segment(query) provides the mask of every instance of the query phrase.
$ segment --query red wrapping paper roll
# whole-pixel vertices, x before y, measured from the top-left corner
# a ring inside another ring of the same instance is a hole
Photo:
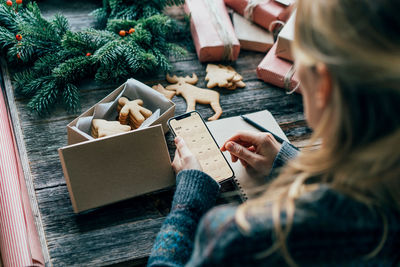
[[[30,205],[29,199],[14,137],[12,128],[2,91],[0,89],[0,248],[2,260],[5,267],[12,266],[44,266],[44,260]]]

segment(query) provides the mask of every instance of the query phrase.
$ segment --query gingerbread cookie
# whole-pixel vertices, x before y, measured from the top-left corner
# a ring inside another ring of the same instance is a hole
[[[220,117],[222,113],[222,109],[219,102],[219,98],[220,96],[218,92],[207,89],[202,89],[193,85],[197,83],[198,79],[197,75],[193,73],[192,77],[187,76],[185,77],[169,76],[168,73],[166,77],[167,81],[173,83],[175,83],[164,88],[171,91],[175,91],[177,95],[182,95],[185,99],[187,103],[187,108],[186,112],[194,111],[196,103],[205,104],[210,104],[215,113],[215,114],[207,120],[216,120]]]
[[[206,81],[208,81],[207,86],[208,88],[212,88],[216,86],[223,87],[227,86],[232,79],[236,75],[230,71],[228,71],[214,64],[208,64],[206,70],[207,74],[205,78]]]
[[[238,87],[245,87],[245,83],[243,82],[243,78],[240,74],[236,72],[234,68],[230,66],[217,65],[213,64],[208,64],[206,69],[207,73],[205,80],[208,81],[207,86],[208,88],[212,88],[216,86],[226,88],[230,90],[234,90]]]
[[[93,119],[92,122],[91,134],[94,138],[98,138],[113,135],[118,133],[127,132],[131,130],[131,127],[126,125],[122,125],[117,121],[108,121],[101,119]]]
[[[122,124],[126,125],[130,125],[132,129],[136,129],[140,127],[140,126],[145,120],[146,119],[152,115],[151,111],[143,107],[142,108],[143,102],[141,99],[137,99],[132,101],[129,101],[126,97],[122,97],[118,100],[119,122]]]
[[[171,100],[175,95],[176,93],[173,91],[166,90],[161,84],[157,84],[157,85],[152,86],[153,89],[164,95],[167,99]]]

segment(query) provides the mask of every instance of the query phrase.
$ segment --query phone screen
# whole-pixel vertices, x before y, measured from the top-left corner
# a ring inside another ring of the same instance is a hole
[[[222,153],[202,118],[198,112],[194,111],[170,119],[168,122],[170,128],[174,135],[182,137],[189,148],[199,161],[205,173],[206,173],[218,182],[221,182],[234,176],[234,172]]]

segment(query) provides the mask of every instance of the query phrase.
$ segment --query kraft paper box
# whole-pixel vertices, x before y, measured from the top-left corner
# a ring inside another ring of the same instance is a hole
[[[291,45],[293,41],[294,37],[295,19],[296,13],[294,12],[289,19],[281,31],[278,36],[277,43],[276,55],[281,58],[292,61],[293,62],[294,60],[291,51]]]
[[[273,34],[258,26],[253,23],[240,15],[236,13],[234,13],[232,18],[237,38],[238,38],[240,43],[241,49],[260,52],[267,52],[271,48],[274,43],[274,39]]]
[[[277,21],[286,22],[290,15],[293,5],[293,0],[265,0],[260,3],[256,6],[254,8],[251,16],[251,20],[265,29],[269,30],[273,22]],[[246,8],[250,0],[224,0],[226,5],[230,7],[238,13],[246,17]]]
[[[185,12],[190,15],[191,20],[190,27],[197,54],[200,62],[224,61],[228,60],[233,61],[238,58],[240,50],[240,44],[237,38],[236,38],[234,29],[223,0],[185,0]]]
[[[175,185],[175,179],[164,134],[168,129],[167,120],[174,116],[175,104],[156,91],[136,80],[130,79],[102,100],[67,125],[68,141],[68,146],[63,147],[58,150],[64,174],[68,188],[73,208],[76,213],[88,210],[144,194],[160,190]],[[143,106],[151,110],[154,114],[142,124],[148,124],[146,127],[115,135],[96,139],[90,136],[91,119],[96,118],[103,118],[109,120],[116,120],[118,114],[116,108],[118,104],[117,101],[122,95],[132,99],[140,98],[144,102]]]
[[[270,50],[258,66],[257,69],[257,77],[262,80],[268,83],[272,84],[276,86],[285,89],[288,93],[299,86],[299,82],[297,74],[294,69],[293,63],[289,61],[279,58],[275,55],[277,46],[276,43]],[[301,93],[300,88],[297,88],[294,92]]]

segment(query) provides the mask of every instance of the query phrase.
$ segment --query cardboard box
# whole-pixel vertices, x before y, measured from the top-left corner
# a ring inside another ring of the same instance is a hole
[[[238,38],[240,43],[241,49],[260,52],[267,52],[271,48],[274,43],[274,39],[273,34],[260,27],[243,17],[237,13],[233,13],[233,23],[237,38]]]
[[[238,58],[240,50],[240,43],[236,37],[234,29],[223,0],[186,0],[185,7],[186,14],[190,14],[191,20],[190,27],[197,54],[200,62],[224,61],[228,60],[233,61]],[[217,12],[216,17],[209,6],[211,3]],[[230,40],[232,45],[230,46],[223,40],[223,36]],[[229,56],[229,51],[231,52]]]
[[[58,150],[64,174],[68,188],[73,208],[76,213],[88,210],[112,203],[169,187],[176,183],[164,134],[168,129],[167,120],[174,116],[175,104],[148,86],[134,79],[130,79],[102,100],[67,125],[68,141],[69,145]],[[116,99],[125,94],[129,99],[138,98],[144,100],[144,106],[153,111],[160,108],[160,116],[150,123],[149,127],[138,129],[128,132],[97,139],[93,139],[89,134],[92,117],[97,118],[116,118]],[[89,124],[89,129],[84,128]]]
[[[293,7],[293,0],[270,0],[259,3],[254,9],[252,13],[251,20],[265,29],[269,30],[271,23],[278,21],[286,22],[290,15]],[[226,4],[238,13],[245,17],[246,17],[246,7],[248,6],[249,0],[224,0]]]
[[[277,43],[276,55],[279,57],[293,62],[294,61],[291,50],[291,45],[293,41],[294,37],[295,21],[296,12],[293,12],[293,13],[281,31],[278,36]]]
[[[278,87],[283,88],[288,92],[289,92],[296,88],[295,92],[301,93],[299,86],[299,82],[297,74],[294,69],[293,63],[289,61],[279,58],[275,55],[277,45],[275,44],[270,50],[258,66],[257,69],[257,77],[262,80],[266,82],[274,85]]]

